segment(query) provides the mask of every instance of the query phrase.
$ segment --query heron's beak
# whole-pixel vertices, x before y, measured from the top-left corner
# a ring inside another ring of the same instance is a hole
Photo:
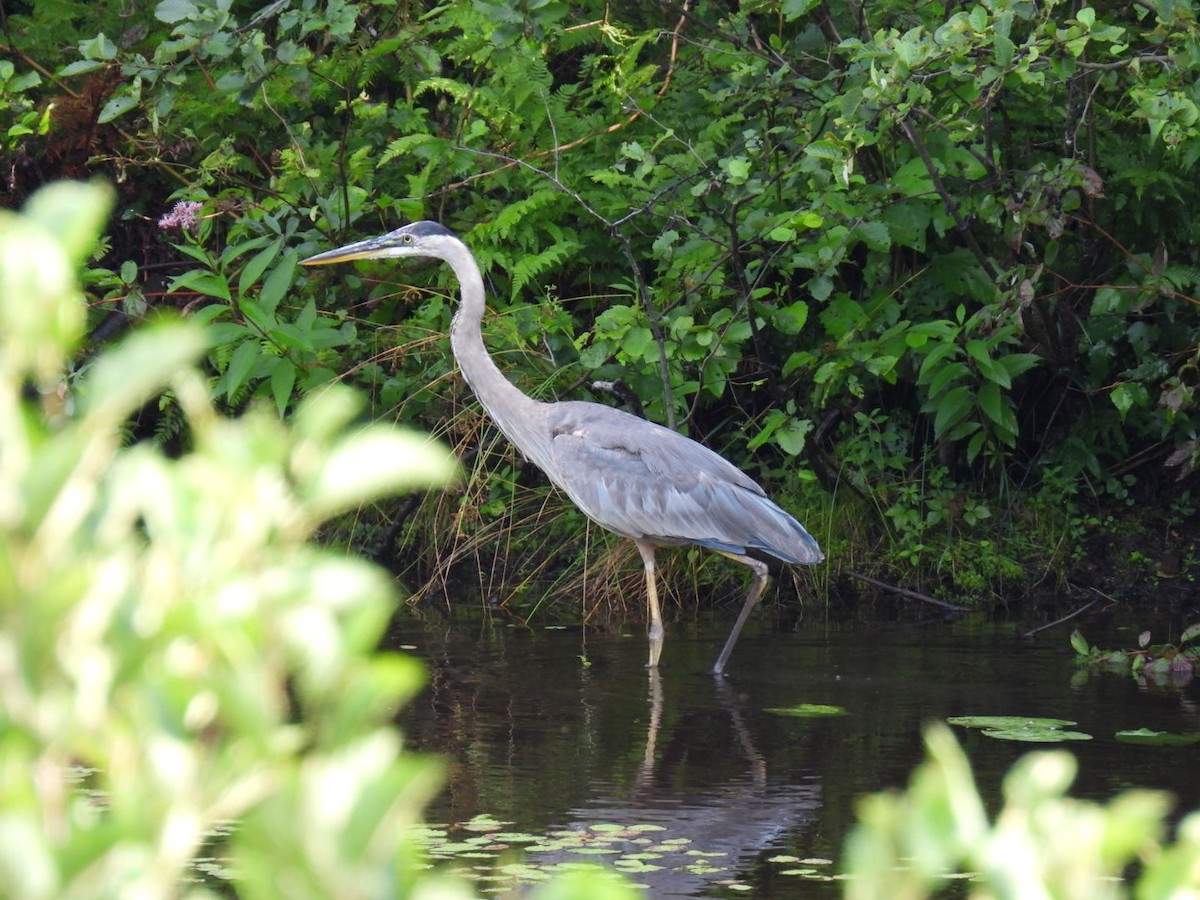
[[[301,261],[300,265],[311,266],[324,265],[341,262],[362,259],[378,258],[387,255],[387,251],[397,245],[393,234],[389,233],[384,235],[366,239],[318,254]]]

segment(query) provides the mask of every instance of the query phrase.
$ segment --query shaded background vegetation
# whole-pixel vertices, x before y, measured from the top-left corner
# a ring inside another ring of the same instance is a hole
[[[462,491],[364,511],[331,535],[369,547],[425,592],[469,572],[483,598],[529,616],[553,584],[598,611],[641,577],[619,543],[597,533],[501,441],[455,376],[445,340],[455,289],[444,269],[384,266],[300,276],[295,263],[306,254],[424,217],[441,220],[462,234],[480,258],[493,294],[487,338],[500,363],[528,393],[622,403],[592,382],[623,381],[651,418],[684,430],[741,464],[808,525],[830,556],[829,568],[793,576],[836,591],[850,570],[977,601],[1121,576],[1187,586],[1195,569],[1196,391],[1200,376],[1195,162],[1200,155],[1200,44],[1193,5],[1179,0],[1122,3],[830,4],[801,0],[736,4],[319,2],[163,1],[157,4],[5,3],[0,74],[4,205],[15,206],[45,180],[100,175],[117,184],[120,217],[89,275],[93,348],[158,307],[174,306],[208,327],[212,396],[234,409],[260,398],[286,416],[301,396],[340,378],[368,389],[376,414],[443,435],[476,470]],[[132,429],[176,447],[189,439],[171,399],[144,410]],[[675,584],[682,592],[726,574],[681,550]]]

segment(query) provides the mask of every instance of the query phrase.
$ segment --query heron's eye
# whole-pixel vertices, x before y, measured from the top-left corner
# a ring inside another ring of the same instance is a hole
[[[411,235],[406,234],[402,236],[402,241],[407,244],[411,244],[413,240]]]

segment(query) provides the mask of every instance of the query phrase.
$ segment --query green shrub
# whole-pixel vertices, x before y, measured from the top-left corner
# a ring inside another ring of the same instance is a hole
[[[387,492],[443,483],[455,473],[446,451],[388,426],[356,424],[358,403],[346,388],[313,394],[288,426],[262,408],[233,421],[216,415],[195,365],[207,348],[203,329],[173,321],[155,322],[92,361],[78,378],[68,379],[66,367],[81,339],[85,312],[74,274],[90,252],[112,202],[110,189],[63,183],[36,193],[22,215],[0,212],[0,771],[0,883],[8,896],[53,898],[184,894],[201,850],[226,857],[242,896],[385,896],[411,875],[403,861],[403,833],[441,782],[437,763],[403,752],[390,717],[423,681],[420,666],[409,658],[374,652],[395,598],[386,573],[308,542],[314,528],[331,515]],[[147,443],[121,447],[123,420],[164,390],[170,390],[187,416],[194,448],[174,459]]]
[[[1095,898],[1159,898],[1194,896],[1200,889],[1200,811],[1183,818],[1174,844],[1163,841],[1164,819],[1171,802],[1164,792],[1131,789],[1105,804],[1073,799],[1066,795],[1076,771],[1075,757],[1064,751],[1030,753],[1012,766],[1003,783],[1004,806],[990,821],[975,784],[967,758],[946,726],[936,724],[925,731],[927,759],[914,771],[907,791],[872,795],[859,802],[859,822],[846,841],[847,899],[852,900],[912,900],[932,896],[952,878],[969,877],[967,896],[974,898]],[[1141,867],[1133,885],[1122,880],[1133,865]]]

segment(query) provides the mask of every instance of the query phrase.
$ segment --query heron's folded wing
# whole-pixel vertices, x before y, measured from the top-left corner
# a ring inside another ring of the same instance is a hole
[[[816,562],[822,557],[816,544],[796,520],[771,501],[754,481],[719,455],[689,438],[635,416],[592,404],[563,404],[552,424],[550,476],[592,520],[621,535],[664,543],[692,543],[739,554],[756,547],[791,562]]]

